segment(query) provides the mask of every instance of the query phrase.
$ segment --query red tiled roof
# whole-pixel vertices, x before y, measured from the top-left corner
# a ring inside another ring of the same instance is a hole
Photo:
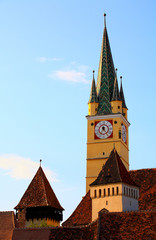
[[[45,175],[41,167],[40,166],[36,174],[25,192],[19,203],[15,208],[16,209],[32,207],[36,207],[49,206],[60,210],[64,210],[60,204]]]
[[[14,229],[13,234],[12,240],[49,240],[50,235],[51,231],[50,227],[49,229],[36,228],[34,229]]]
[[[90,190],[81,201],[75,210],[72,214],[62,225],[65,226],[71,226],[84,225],[90,223],[92,220],[92,202],[90,196]]]
[[[110,155],[107,161],[103,167],[97,178],[94,182],[90,184],[90,186],[99,185],[103,185],[107,184],[116,183],[120,182],[135,186],[137,186],[130,176],[118,154],[115,148],[114,148],[110,154]]]
[[[7,212],[0,212],[0,240],[11,240],[12,238],[13,228],[14,230],[15,224],[15,218],[14,213],[13,211],[9,211]]]
[[[130,175],[137,184],[140,185],[140,193],[139,204],[139,208],[140,210],[149,209],[156,209],[156,168],[152,168],[154,169],[147,169],[133,170],[129,171]]]
[[[101,214],[99,215],[98,224],[99,228],[98,237],[99,240],[105,239],[107,240],[111,239],[120,240],[122,239],[127,240],[136,240],[136,239],[140,240],[140,239],[144,240],[151,239],[151,240],[156,239],[156,233],[155,229],[156,223],[156,211],[147,211],[141,212],[137,211],[139,212],[131,212],[111,213],[107,213]]]
[[[96,240],[97,234],[97,221],[96,221],[87,226],[71,227],[55,228],[51,230],[50,240]]]
[[[129,173],[131,177],[140,187],[139,209],[143,210],[150,209],[156,209],[156,169],[143,169],[141,170],[129,171]],[[66,226],[76,226],[90,223],[92,220],[92,207],[90,195],[90,190],[82,200],[70,217],[61,225]]]

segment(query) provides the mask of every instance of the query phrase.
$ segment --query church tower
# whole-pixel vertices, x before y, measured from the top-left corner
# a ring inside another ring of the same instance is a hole
[[[94,70],[93,73],[93,77],[91,89],[90,98],[88,104],[87,127],[87,157],[86,180],[86,193],[89,189],[89,186],[97,177],[102,167],[106,162],[113,148],[115,147],[121,159],[127,170],[129,170],[129,159],[128,136],[128,131],[129,123],[127,117],[127,108],[124,95],[122,83],[122,76],[121,81],[120,89],[119,91],[117,76],[117,69],[115,70],[106,26],[106,14],[104,14],[104,29],[99,66],[97,82],[97,87],[94,78]]]

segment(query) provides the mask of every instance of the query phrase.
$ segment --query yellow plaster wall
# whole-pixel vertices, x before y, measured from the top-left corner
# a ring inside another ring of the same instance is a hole
[[[96,115],[97,111],[98,103],[88,103],[88,115]]]
[[[111,104],[112,109],[112,113],[122,113],[122,101],[112,101]]]
[[[97,177],[102,168],[103,164],[105,164],[113,148],[115,147],[123,162],[127,170],[129,170],[129,162],[128,133],[128,125],[126,126],[127,134],[127,139],[126,143],[123,142],[122,137],[122,135],[120,139],[119,136],[119,131],[123,132],[122,131],[122,124],[126,125],[125,124],[122,119],[122,117],[116,117],[116,118],[93,120],[88,119],[87,130],[87,157],[86,178],[86,192],[88,192],[89,188],[89,184],[93,182]],[[105,121],[113,120],[113,136],[112,138],[102,139],[95,139],[94,128],[95,130],[95,122],[98,121],[104,121],[107,120]],[[116,124],[114,123],[117,122]]]

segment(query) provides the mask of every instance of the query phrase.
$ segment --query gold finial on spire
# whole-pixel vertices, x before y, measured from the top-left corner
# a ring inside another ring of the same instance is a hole
[[[40,158],[40,166],[41,168],[41,164],[42,160]]]
[[[104,13],[104,27],[106,27],[106,13]]]

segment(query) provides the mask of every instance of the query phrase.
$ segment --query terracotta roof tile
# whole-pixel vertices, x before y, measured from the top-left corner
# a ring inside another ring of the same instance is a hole
[[[123,239],[128,240],[133,240],[140,239],[144,240],[151,239],[151,240],[156,239],[156,233],[155,229],[156,223],[156,211],[151,211],[139,212],[135,211],[137,212],[130,212],[112,213],[108,213],[100,214],[98,221],[99,228],[98,237],[99,240],[106,239],[106,240],[113,239],[119,240]]]
[[[115,148],[114,148],[111,153],[107,161],[103,167],[97,178],[94,182],[90,184],[90,186],[99,185],[103,185],[107,184],[116,183],[120,182],[135,186],[137,186],[130,176],[130,175],[126,169]]]
[[[133,170],[129,171],[129,173],[132,178],[140,187],[140,193],[139,204],[139,208],[140,210],[149,209],[156,209],[156,168],[152,168],[154,169],[147,169]]]
[[[75,210],[72,214],[62,225],[65,226],[71,226],[84,225],[90,223],[92,220],[92,202],[90,196],[90,190],[81,201]]]
[[[19,203],[15,208],[16,209],[32,207],[37,207],[48,206],[53,207],[60,210],[64,210],[60,204],[45,175],[41,167],[40,166],[36,174],[25,192]]]
[[[50,227],[49,229],[36,228],[34,229],[16,229],[14,230],[12,240],[49,240],[50,235],[51,231]]]
[[[147,209],[155,209],[156,207],[156,177],[155,179],[156,173],[156,169],[143,169],[141,170],[129,171],[129,173],[133,181],[134,180],[140,187],[139,210],[140,209],[142,210]],[[92,220],[91,216],[92,214],[92,207],[90,195],[90,191],[89,191],[79,204],[75,210],[72,214],[62,225],[65,226],[76,226],[90,223]]]
[[[13,211],[9,211],[7,212],[0,212],[0,240],[11,240],[12,238],[13,228],[14,230],[15,224],[15,218],[14,213]]]

